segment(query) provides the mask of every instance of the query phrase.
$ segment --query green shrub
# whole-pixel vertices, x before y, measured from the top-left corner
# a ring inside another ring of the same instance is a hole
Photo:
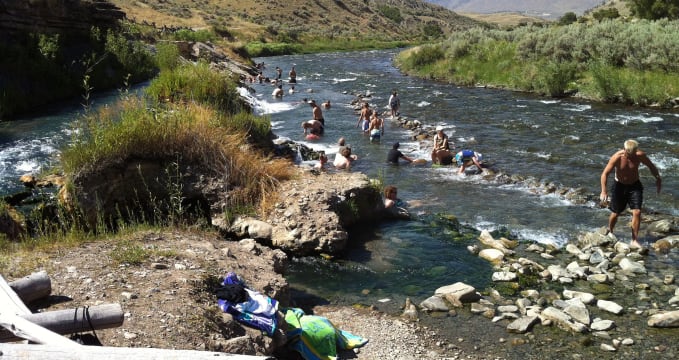
[[[215,41],[217,38],[216,34],[210,30],[199,30],[195,31],[190,29],[181,29],[172,33],[172,39],[181,41],[204,42]]]
[[[161,42],[156,45],[156,55],[155,53],[156,62],[160,71],[169,71],[173,70],[178,67],[179,63],[179,59],[180,55],[178,47],[174,43],[166,42]]]
[[[568,62],[556,62],[552,61],[540,67],[541,69],[539,77],[541,88],[544,88],[546,93],[553,97],[563,97],[569,89],[569,84],[575,80],[576,68],[575,64]]]
[[[245,105],[235,86],[235,81],[227,75],[212,71],[207,63],[199,62],[195,64],[186,64],[171,70],[161,72],[158,77],[153,80],[146,90],[146,94],[156,101],[163,102],[196,102],[214,107],[228,114],[236,114],[246,109]]]
[[[381,5],[379,6],[378,7],[378,11],[385,17],[397,24],[400,24],[403,20],[403,18],[398,7],[393,7],[386,5]]]

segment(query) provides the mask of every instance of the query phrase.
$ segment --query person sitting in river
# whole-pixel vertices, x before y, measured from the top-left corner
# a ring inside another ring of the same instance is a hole
[[[322,103],[323,108],[326,109],[330,109],[331,107],[331,105],[330,100],[325,101],[327,102]]]
[[[351,165],[354,160],[352,157],[351,150],[349,147],[343,147],[339,153],[338,151],[333,164],[336,169],[341,169],[350,170]]]
[[[274,90],[272,93],[272,96],[276,98],[282,98],[284,93],[283,88],[282,90],[282,85],[278,85]]]
[[[410,218],[410,215],[406,209],[404,208],[406,204],[401,200],[397,196],[397,188],[392,185],[387,185],[384,190],[384,206],[386,214],[391,217],[404,218]]]
[[[325,171],[326,169],[326,165],[328,161],[328,159],[325,153],[325,151],[320,151],[319,154],[319,162],[314,165],[314,169],[320,170],[321,171]]]
[[[450,151],[450,146],[447,134],[443,132],[443,126],[436,126],[436,133],[433,139],[433,147],[431,155],[432,163],[442,165],[448,165],[452,164],[453,155]]]
[[[344,149],[348,149],[349,151],[349,159],[350,161],[354,161],[358,159],[357,155],[351,153],[351,147],[347,145],[346,146],[346,141],[344,137],[340,137],[338,140],[338,150],[336,156],[335,161],[338,161],[338,157],[343,153]]]
[[[455,155],[455,159],[459,167],[458,173],[463,175],[467,167],[473,164],[478,168],[481,173],[484,171],[480,163],[482,159],[482,154],[474,151],[465,149],[465,150],[460,151]]]

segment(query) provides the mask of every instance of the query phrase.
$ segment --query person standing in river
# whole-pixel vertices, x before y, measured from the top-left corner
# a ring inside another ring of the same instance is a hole
[[[309,103],[312,108],[312,112],[313,120],[317,120],[321,122],[324,127],[324,119],[322,111],[320,107],[316,104],[315,100],[311,99],[313,100],[309,100]]]
[[[644,164],[656,179],[656,188],[658,195],[661,190],[661,177],[656,167],[643,151],[638,149],[638,142],[634,140],[626,140],[623,148],[612,155],[600,177],[601,189],[600,200],[604,202],[609,201],[607,190],[607,180],[610,173],[615,170],[614,177],[615,181],[611,189],[611,194],[609,205],[611,212],[608,223],[607,234],[612,233],[617,222],[618,216],[629,206],[632,213],[632,221],[631,225],[632,233],[631,247],[641,248],[638,237],[641,219],[641,208],[643,200],[643,187],[639,177],[639,170],[640,164]]]
[[[391,113],[391,119],[393,119],[399,116],[400,115],[399,110],[400,112],[400,99],[398,95],[397,91],[393,91],[388,101],[388,105],[390,109]]]
[[[289,83],[293,84],[296,83],[296,78],[297,72],[296,74],[295,68],[293,65],[291,69],[289,72]]]

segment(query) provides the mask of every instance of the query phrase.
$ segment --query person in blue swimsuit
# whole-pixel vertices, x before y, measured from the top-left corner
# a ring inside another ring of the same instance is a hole
[[[458,173],[463,174],[468,166],[472,165],[476,165],[479,170],[483,173],[483,169],[480,163],[482,159],[482,154],[479,153],[472,150],[465,149],[465,150],[460,151],[455,155],[455,159],[459,168]]]

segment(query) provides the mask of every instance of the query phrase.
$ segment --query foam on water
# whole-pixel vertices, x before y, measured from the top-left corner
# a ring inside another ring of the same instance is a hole
[[[570,105],[564,107],[564,110],[568,111],[579,112],[583,112],[589,110],[591,110],[591,105],[581,104],[568,104]]]

